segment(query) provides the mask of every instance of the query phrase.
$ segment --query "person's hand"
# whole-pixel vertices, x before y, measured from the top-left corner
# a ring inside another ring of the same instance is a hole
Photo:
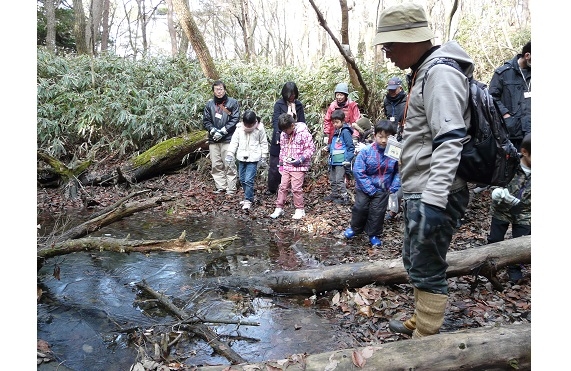
[[[219,130],[217,130],[213,136],[213,140],[216,142],[220,140],[223,136],[222,132]]]
[[[446,215],[445,210],[433,205],[421,202],[419,209],[420,213],[419,232],[419,240],[422,244],[431,239],[434,233],[437,229],[445,224],[448,218],[447,213]]]
[[[301,166],[304,160],[304,158],[303,156],[299,157],[301,158],[295,159],[289,162],[289,164],[295,167],[297,167]]]
[[[278,171],[280,175],[283,175],[283,165],[281,165],[278,167]]]
[[[268,166],[267,158],[265,157],[263,157],[259,160],[258,165],[261,169],[265,169],[268,168],[269,164]]]
[[[328,134],[324,134],[324,136],[323,141],[326,146],[328,146],[329,142],[329,138]]]
[[[520,200],[514,196],[510,194],[508,189],[499,187],[494,189],[491,196],[493,201],[506,203],[513,207],[519,204]]]
[[[345,168],[347,170],[351,170],[351,162],[347,161],[343,161],[342,164]]]
[[[233,162],[234,164],[234,156],[230,154],[227,154],[225,158],[225,161],[228,166],[230,166]]]
[[[212,127],[209,133],[210,136],[214,136],[214,135],[217,131],[217,129],[213,127],[213,129]]]

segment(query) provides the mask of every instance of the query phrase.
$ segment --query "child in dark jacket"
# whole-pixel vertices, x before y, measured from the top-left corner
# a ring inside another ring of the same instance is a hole
[[[332,201],[338,204],[349,204],[349,197],[345,182],[345,176],[346,170],[351,170],[351,162],[354,156],[355,149],[352,138],[353,129],[349,124],[345,123],[345,113],[341,110],[334,110],[331,115],[331,120],[334,127],[334,132],[331,143],[329,145],[329,178],[331,186],[331,193],[323,199],[327,201]]]
[[[352,208],[351,226],[344,231],[345,238],[349,239],[364,231],[369,237],[369,241],[374,248],[382,245],[381,237],[389,198],[389,194],[397,192],[401,186],[400,177],[398,169],[398,161],[384,154],[388,138],[396,133],[396,125],[388,120],[381,120],[375,127],[375,142],[362,149],[357,155],[353,169],[353,173],[355,180],[355,203]]]
[[[521,152],[520,166],[512,179],[505,188],[497,187],[492,192],[492,198],[491,211],[492,217],[489,235],[487,239],[487,243],[502,242],[510,224],[513,238],[531,234],[531,134],[527,134],[523,139],[521,143],[520,154]],[[522,278],[521,265],[512,265],[508,267],[508,275],[511,282],[516,283]]]

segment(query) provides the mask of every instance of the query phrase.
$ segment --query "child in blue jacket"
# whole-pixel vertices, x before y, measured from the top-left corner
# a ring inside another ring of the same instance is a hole
[[[355,180],[355,202],[352,208],[351,226],[344,231],[345,238],[349,239],[364,231],[369,237],[369,241],[373,247],[379,247],[383,244],[380,238],[383,232],[384,219],[390,193],[395,193],[401,188],[401,183],[398,168],[398,161],[385,155],[385,150],[389,136],[397,134],[395,124],[388,120],[381,120],[375,127],[374,142],[363,149],[357,155],[353,168],[353,173]]]
[[[331,193],[323,199],[326,201],[332,201],[338,204],[349,204],[349,197],[346,186],[345,179],[346,169],[350,170],[355,148],[352,138],[353,130],[351,126],[345,122],[345,113],[340,109],[332,112],[331,119],[334,129],[334,133],[329,148],[329,178],[331,186]]]

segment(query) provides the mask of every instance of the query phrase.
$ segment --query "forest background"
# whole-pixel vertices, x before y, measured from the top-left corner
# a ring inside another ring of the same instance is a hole
[[[33,84],[31,74],[33,59],[34,54],[38,58],[44,55],[39,49],[31,48],[33,41],[34,32],[13,32],[21,28],[23,23],[17,20],[17,28],[14,24],[14,19],[2,26],[4,30],[3,34],[11,37],[4,38],[10,42],[6,44],[7,50],[16,50],[21,49],[21,45],[25,45],[25,49],[30,51],[23,54],[19,53],[13,53],[14,58],[8,58],[9,68],[5,71],[21,71],[21,73],[7,72],[9,90],[4,88],[2,102],[5,107],[9,117],[7,121],[9,128],[7,138],[15,138],[18,152],[22,154],[21,161],[14,163],[14,161],[5,161],[10,163],[7,169],[10,174],[18,174],[19,181],[14,190],[7,191],[20,193],[24,192],[22,199],[31,201],[29,206],[25,204],[12,210],[13,212],[22,213],[22,220],[26,221],[24,230],[29,231],[30,227],[35,228],[35,219],[31,218],[32,212],[31,205],[33,198],[27,194],[27,188],[22,188],[21,184],[32,184],[30,178],[37,172],[25,170],[33,166],[32,158],[34,150],[25,146],[32,144],[31,136],[38,138],[38,125],[34,131],[31,123],[35,120],[38,124],[38,117],[37,112],[40,107],[38,101],[38,93],[39,89],[38,79],[36,79],[36,84]],[[490,18],[481,18],[459,17],[460,21],[452,22],[451,25],[456,24],[456,31],[451,31],[451,38],[461,41],[463,36],[466,41],[481,36],[481,33],[486,31],[498,34],[498,39],[509,40],[512,42],[518,42],[517,37],[513,34],[509,37],[505,37],[502,21],[504,18],[509,16],[511,10],[521,6],[521,2],[513,1],[509,1],[487,2],[481,1],[479,2],[461,2],[461,4],[469,4],[462,9],[477,9],[477,5],[490,4],[498,7],[495,12],[490,12]],[[533,4],[529,2],[530,9],[537,9],[534,13],[534,24],[543,26],[534,28],[534,32],[533,39],[541,42],[534,42],[536,67],[535,72],[534,86],[541,92],[547,92],[547,96],[553,94],[553,85],[557,82],[553,76],[554,74],[544,74],[547,69],[550,73],[553,69],[549,70],[548,55],[549,46],[553,45],[553,41],[543,37],[548,26],[553,26],[557,24],[557,17],[562,16],[556,12],[549,12],[549,2],[545,2],[541,4]],[[388,76],[401,72],[390,68],[390,64],[386,65],[382,60],[382,56],[370,45],[374,32],[374,26],[369,28],[370,33],[364,32],[354,32],[352,28],[348,29],[351,36],[357,34],[362,41],[355,44],[351,41],[349,43],[353,52],[356,56],[357,65],[362,68],[361,72],[368,74],[369,82],[374,93],[379,94],[375,99],[374,95],[371,101],[378,100],[384,92],[385,86],[383,86]],[[483,81],[489,81],[493,68],[499,65],[505,60],[509,59],[516,53],[522,43],[520,39],[518,45],[511,49],[508,47],[499,48],[494,47],[490,49],[480,47],[476,42],[464,45],[469,52],[474,58],[477,64],[477,77]],[[330,38],[319,24],[315,13],[312,8],[307,8],[308,2],[303,1],[287,2],[288,7],[294,7],[299,4],[304,3],[307,10],[304,14],[305,20],[313,23],[309,29],[310,34],[319,33],[322,47],[315,49],[318,53],[321,51],[323,55],[318,61],[325,60],[337,69],[332,70],[339,73],[343,77],[349,79],[348,75],[343,76],[343,73],[348,73],[345,65],[336,46],[332,42]],[[332,90],[334,86],[339,80],[338,75],[326,75],[314,88],[313,94],[301,92],[306,95],[302,101],[309,106],[312,115],[313,125],[319,125],[320,121],[319,110],[323,108],[323,105],[332,100]],[[331,11],[331,14],[335,14],[335,9],[338,8],[338,2],[332,1],[315,1],[316,4],[326,17],[329,26],[337,37],[339,37],[339,20],[333,16],[330,21],[327,12]],[[301,58],[295,58],[294,60],[286,62],[284,57],[281,61],[276,55],[273,62],[279,69],[280,63],[282,67],[287,66],[287,63],[291,62],[290,67],[300,68],[300,71],[317,71],[315,65],[316,61],[308,61]],[[279,81],[273,81],[266,86],[268,90],[266,100],[272,104],[265,104],[265,109],[269,111],[274,102],[278,97],[279,89],[283,83],[288,80],[282,77]],[[538,109],[535,107],[543,107],[542,102],[542,97],[537,94],[534,103],[534,116],[539,118],[533,121],[559,122],[556,120],[550,121],[549,116],[553,110],[549,109]],[[549,291],[544,291],[543,285],[540,289],[534,289],[534,295],[536,294],[535,309],[540,311],[535,320],[541,320],[542,313],[541,310],[548,302],[542,300],[544,296],[549,297]],[[546,242],[543,235],[541,235],[542,247],[539,252],[536,247],[534,257],[534,269],[538,265],[540,270],[543,268],[542,263],[543,259],[541,251],[557,245]],[[537,166],[538,163],[543,165],[542,155],[541,151],[536,153],[536,173],[540,173],[539,179],[540,183],[535,183],[537,189],[540,189],[541,179],[545,179],[541,174],[543,171],[548,170],[550,161],[545,161],[545,166]],[[217,66],[222,71],[230,65],[242,64],[246,58],[242,57],[237,57],[241,61],[237,63],[224,63],[227,56],[215,54],[216,48],[210,51],[214,55],[217,62]],[[242,76],[234,76],[230,82],[230,87],[231,95],[241,100],[243,99],[238,90],[239,82],[246,79]],[[125,54],[124,62],[126,65],[128,61],[136,62],[148,58],[154,58],[157,56],[139,56],[140,48],[136,47],[138,51],[134,51],[130,54]],[[137,149],[142,150],[153,141],[143,141],[137,142],[133,142],[134,146],[131,148],[124,148],[127,153]],[[30,246],[30,252],[33,245],[31,233],[25,233],[24,240],[20,239],[18,244],[25,247]],[[468,22],[469,18],[473,22],[479,21],[484,22],[478,26],[463,30],[458,25],[464,21]],[[544,220],[534,220],[535,227],[535,231],[541,233],[546,227],[547,219],[541,218]],[[536,203],[537,207],[536,210],[540,210],[542,216],[544,207],[548,208],[549,200],[547,199],[543,203],[541,198]],[[363,23],[376,23],[376,10],[373,11],[365,11],[364,14],[369,14],[368,21]],[[202,82],[201,93],[207,99],[210,94],[208,83]],[[286,28],[291,31],[298,28],[298,18],[294,17],[295,21]],[[252,64],[258,67],[263,64],[268,63],[269,59],[264,58],[262,63],[258,60]],[[447,2],[435,1],[433,9],[442,10],[439,6]],[[359,101],[359,88],[352,87],[355,92],[354,97]],[[356,23],[361,26],[359,21],[350,20],[349,24],[351,28]],[[548,132],[543,130],[540,132],[536,131],[540,136],[541,143],[543,143],[543,133]],[[384,7],[400,1],[385,1]],[[297,82],[305,80],[296,78],[294,73],[291,79]],[[239,54],[240,48],[234,45],[233,50]],[[190,59],[194,58],[190,50],[186,58]],[[380,113],[377,111],[373,111],[370,116],[374,117]],[[24,28],[32,30],[33,24],[28,24]],[[57,59],[50,59],[57,62],[59,58],[65,58],[62,56],[51,57]],[[549,352],[557,353],[556,347],[552,347]],[[302,52],[303,56],[311,56],[310,52]],[[197,98],[197,105],[203,104],[206,100],[200,101]],[[167,131],[162,135],[168,136],[174,134]],[[30,337],[23,342],[25,343],[33,341]],[[10,151],[14,151],[13,145],[5,148],[5,150],[11,147]],[[214,27],[204,27],[212,32]],[[555,140],[554,136],[549,136],[549,141]],[[202,112],[198,108],[195,113],[198,115]],[[534,338],[538,340],[537,332],[534,332]],[[221,77],[226,81],[226,75],[221,74]],[[160,135],[154,138],[156,141],[162,137]],[[534,238],[533,246],[539,246],[534,242],[538,239]],[[219,47],[220,51],[226,50],[225,47]],[[229,36],[234,40],[238,40],[235,36]],[[541,193],[536,192],[536,196],[541,197]],[[284,13],[292,14],[289,9]],[[18,230],[9,226],[11,231]],[[26,14],[31,14],[30,10],[26,10]],[[303,77],[310,81],[312,77]],[[32,99],[36,99],[36,104],[32,103]],[[21,122],[27,123],[24,125],[17,125]],[[550,224],[549,230],[556,224]],[[549,271],[549,275],[558,273]],[[191,7],[190,11],[195,15],[194,11]],[[447,31],[443,31],[439,34],[443,35]],[[537,278],[534,282],[535,287],[537,284]],[[33,258],[26,255],[26,259]],[[542,18],[547,13],[548,17]],[[282,52],[287,54],[287,49]],[[309,84],[304,84],[304,87],[309,86]],[[308,50],[314,47],[308,46]],[[30,271],[30,279],[33,276]],[[538,277],[541,279],[541,275],[535,275]],[[244,67],[243,71],[249,70]],[[22,163],[28,164],[23,167]],[[27,248],[23,248],[20,250],[27,250]],[[265,2],[273,4],[275,2]],[[564,24],[564,20],[559,24]],[[552,34],[548,30],[547,34]],[[472,47],[467,47],[467,45],[472,45]],[[558,61],[557,65],[559,67],[560,63]],[[69,148],[74,148],[71,144]],[[20,170],[24,167],[25,171]],[[443,22],[437,25],[441,25],[445,22]],[[554,107],[553,104],[548,107]],[[5,235],[11,235],[6,232]],[[378,5],[376,1],[374,5]],[[241,53],[245,53],[244,49]],[[89,57],[85,60],[89,61]],[[39,62],[36,66],[40,66]],[[374,102],[372,106],[374,109]],[[31,301],[31,294],[29,298]]]

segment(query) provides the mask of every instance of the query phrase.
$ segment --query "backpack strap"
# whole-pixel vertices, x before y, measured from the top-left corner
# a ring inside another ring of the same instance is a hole
[[[422,83],[421,94],[423,94],[425,84],[427,77],[428,79],[430,69],[434,66],[438,64],[444,64],[454,68],[463,74],[465,74],[464,73],[457,61],[451,58],[441,57],[437,58],[436,57],[428,67],[427,70],[424,75]]]

